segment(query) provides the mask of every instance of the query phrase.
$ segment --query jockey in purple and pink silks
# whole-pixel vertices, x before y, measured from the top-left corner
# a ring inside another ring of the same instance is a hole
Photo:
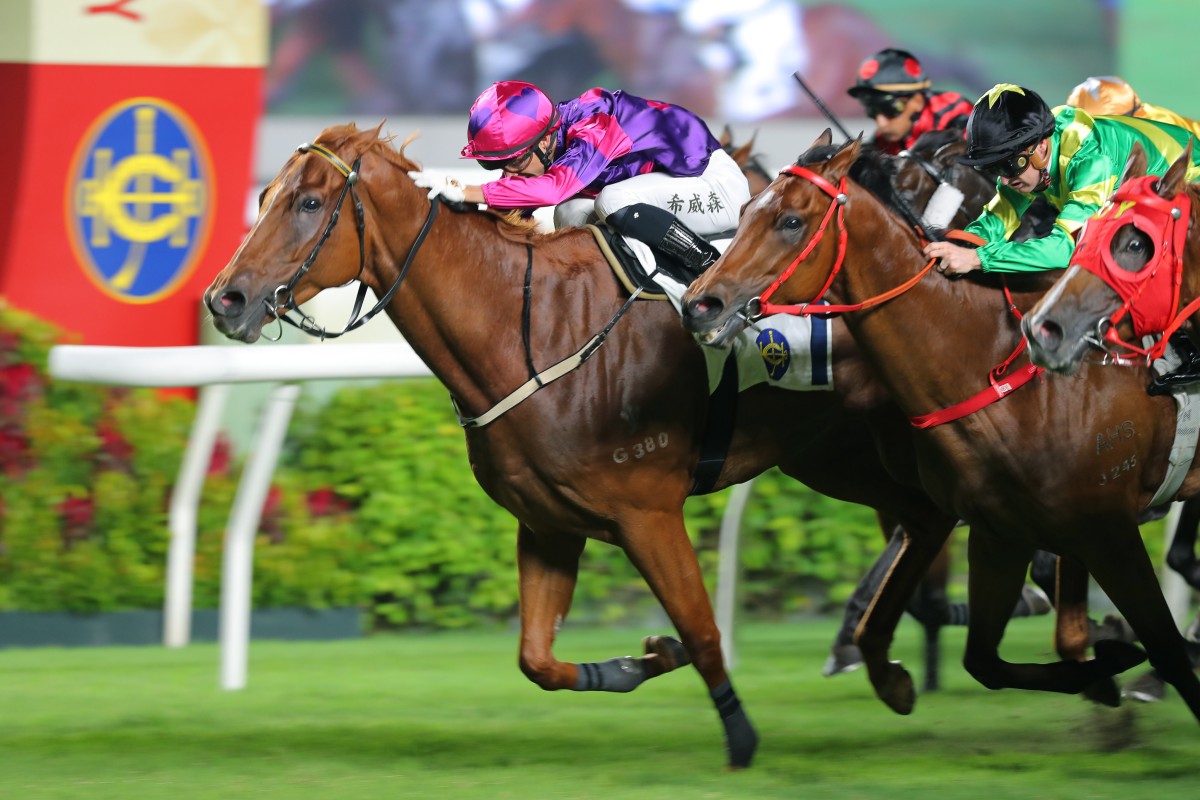
[[[472,106],[463,157],[477,160],[485,169],[503,171],[500,179],[477,186],[459,186],[430,171],[409,173],[420,186],[452,202],[483,203],[495,208],[526,209],[555,206],[555,227],[601,221],[628,235],[634,236],[698,269],[715,260],[716,251],[700,237],[735,230],[742,205],[749,200],[749,187],[738,165],[724,152],[702,119],[681,107],[595,87],[574,100],[555,104],[535,85],[520,81],[499,81],[484,91]]]

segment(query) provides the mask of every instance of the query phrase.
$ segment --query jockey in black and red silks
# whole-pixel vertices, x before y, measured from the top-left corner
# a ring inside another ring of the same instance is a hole
[[[965,129],[966,121],[972,110],[972,102],[955,92],[935,92],[930,90],[931,83],[920,63],[910,52],[889,47],[876,53],[861,64],[855,84],[847,92],[862,103],[866,112],[876,123],[875,145],[891,156],[911,147],[920,135],[929,131],[949,129]]]

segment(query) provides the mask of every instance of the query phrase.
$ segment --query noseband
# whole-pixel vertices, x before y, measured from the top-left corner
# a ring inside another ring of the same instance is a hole
[[[299,153],[315,153],[327,161],[346,179],[325,229],[308,256],[288,282],[276,288],[270,300],[263,300],[268,312],[277,320],[290,325],[307,334],[321,339],[336,338],[360,327],[371,319],[390,302],[407,273],[437,214],[440,199],[433,199],[428,215],[393,284],[372,309],[359,316],[368,288],[360,279],[365,267],[365,214],[356,187],[359,181],[360,154],[350,166],[333,152],[321,145],[305,143],[296,148]],[[299,310],[293,294],[295,287],[311,267],[340,217],[340,211],[348,193],[353,199],[359,252],[359,268],[353,280],[360,280],[360,284],[349,320],[340,332],[329,332],[317,324],[314,318]],[[293,310],[300,316],[299,322],[290,317]]]

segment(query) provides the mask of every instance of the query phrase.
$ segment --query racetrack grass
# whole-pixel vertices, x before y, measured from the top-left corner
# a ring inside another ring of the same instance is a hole
[[[742,626],[735,683],[762,740],[751,770],[727,773],[717,716],[691,667],[649,682],[630,695],[545,693],[526,681],[515,666],[516,633],[504,631],[398,635],[335,643],[253,643],[248,688],[236,693],[217,689],[217,647],[0,650],[0,799],[21,800],[48,798],[296,798],[764,798],[1148,798],[1200,796],[1200,729],[1172,691],[1164,703],[1098,710],[1077,697],[982,689],[961,670],[962,628],[945,633],[944,692],[920,696],[914,715],[898,717],[876,700],[861,671],[827,680],[819,673],[834,626],[831,621]],[[597,660],[636,651],[641,630],[575,630],[567,626],[556,649],[564,659]],[[1003,652],[1011,660],[1049,660],[1050,617],[1013,622]],[[917,628],[906,621],[899,634],[895,654],[916,668]]]

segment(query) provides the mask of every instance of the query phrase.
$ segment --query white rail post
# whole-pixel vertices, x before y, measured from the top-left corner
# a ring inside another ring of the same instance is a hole
[[[300,388],[296,383],[286,383],[275,387],[264,409],[261,424],[255,445],[247,460],[234,502],[227,528],[223,555],[221,607],[220,611],[221,687],[227,690],[240,690],[246,686],[251,599],[253,548],[263,508],[277,461]]]
[[[198,509],[204,482],[221,422],[221,415],[229,393],[229,384],[213,384],[201,388],[196,412],[187,447],[170,501],[168,522],[170,534],[164,602],[163,644],[172,648],[184,647],[190,640],[195,546]]]
[[[1183,502],[1173,502],[1164,523],[1164,559],[1160,581],[1163,594],[1177,624],[1181,629],[1188,624],[1190,616],[1190,598],[1191,588],[1182,577],[1166,564],[1166,555],[1174,538],[1182,510]]]
[[[727,668],[733,669],[736,659],[734,636],[737,596],[738,555],[741,519],[755,479],[751,479],[732,488],[727,506],[720,525],[718,551],[718,572],[715,602],[716,622],[721,635],[721,646]]]

